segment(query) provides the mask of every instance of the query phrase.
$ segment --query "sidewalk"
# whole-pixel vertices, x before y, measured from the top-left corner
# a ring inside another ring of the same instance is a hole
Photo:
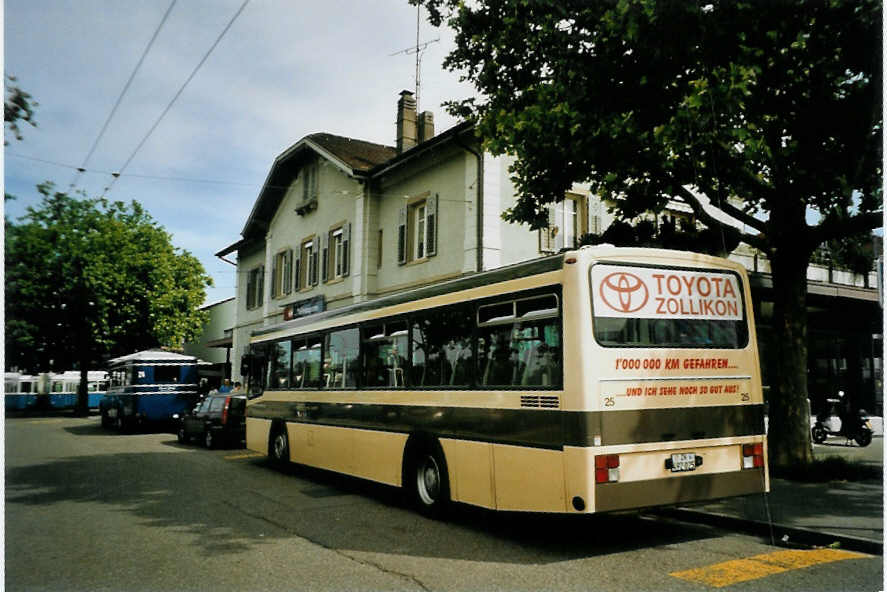
[[[825,483],[805,483],[772,478],[770,494],[732,498],[710,503],[686,506],[670,512],[676,517],[751,531],[769,537],[772,522],[774,538],[788,544],[799,543],[822,545],[837,543],[844,548],[852,548],[866,552],[883,553],[883,480],[850,481],[837,481]],[[876,437],[867,448],[845,445],[843,438],[830,438],[824,445],[814,445],[814,455],[818,459],[836,455],[878,466],[883,472],[883,437]]]

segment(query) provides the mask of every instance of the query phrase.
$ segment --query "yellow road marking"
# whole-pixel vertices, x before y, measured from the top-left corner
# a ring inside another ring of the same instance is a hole
[[[799,569],[815,565],[850,559],[866,558],[870,555],[835,549],[818,549],[814,550],[787,550],[724,562],[700,568],[670,573],[671,576],[719,588],[746,581],[752,580],[795,569]]]
[[[252,452],[243,453],[234,455],[225,456],[224,459],[229,460],[235,460],[251,458],[264,457],[265,455],[260,453]]]

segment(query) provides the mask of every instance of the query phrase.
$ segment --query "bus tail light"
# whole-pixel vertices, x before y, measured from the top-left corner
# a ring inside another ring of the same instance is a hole
[[[227,423],[229,404],[230,404],[231,396],[226,397],[221,416],[221,422],[223,426]]]
[[[763,443],[756,443],[752,444],[742,444],[742,468],[745,469],[762,468],[764,465],[764,460]]]
[[[619,480],[619,468],[620,464],[619,455],[612,454],[610,455],[595,455],[595,479],[596,483],[602,483],[615,482]]]

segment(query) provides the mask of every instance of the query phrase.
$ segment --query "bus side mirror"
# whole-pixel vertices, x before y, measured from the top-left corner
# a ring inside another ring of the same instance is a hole
[[[249,376],[252,356],[248,354],[241,357],[241,361],[240,374],[244,377]]]

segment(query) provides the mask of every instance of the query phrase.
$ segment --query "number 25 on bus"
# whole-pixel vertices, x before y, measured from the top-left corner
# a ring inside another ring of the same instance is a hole
[[[248,374],[247,446],[280,464],[295,462],[404,488],[420,511],[434,517],[451,501],[510,511],[589,513],[634,509],[762,492],[769,489],[760,369],[747,275],[742,266],[723,259],[685,252],[600,246],[589,247],[380,298],[254,331],[243,371]]]

